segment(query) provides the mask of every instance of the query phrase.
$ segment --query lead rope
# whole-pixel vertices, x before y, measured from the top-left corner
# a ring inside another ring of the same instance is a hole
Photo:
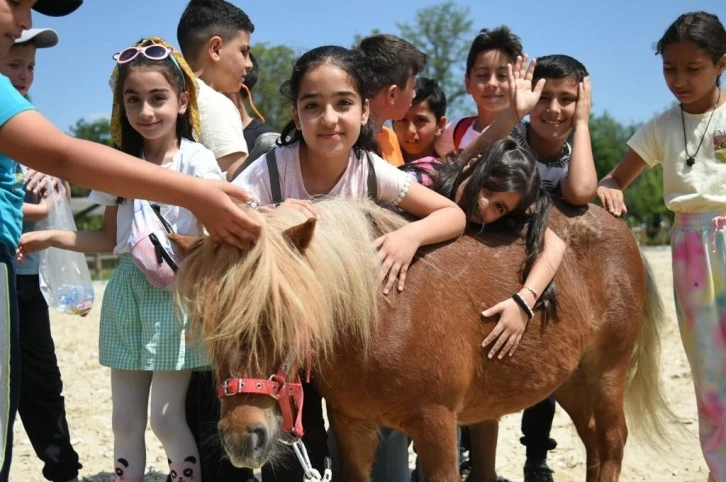
[[[325,468],[324,473],[322,476],[312,465],[303,441],[300,439],[293,443],[292,447],[304,471],[304,482],[331,482],[332,478],[331,459],[327,457],[325,459]]]

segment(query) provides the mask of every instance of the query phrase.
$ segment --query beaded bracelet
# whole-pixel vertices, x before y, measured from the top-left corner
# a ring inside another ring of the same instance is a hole
[[[524,310],[528,317],[528,320],[531,320],[534,316],[534,311],[529,306],[519,293],[515,293],[512,297],[515,302]]]
[[[538,296],[537,291],[532,288],[532,287],[519,284],[518,286],[519,290],[524,289],[530,292],[533,296],[535,300],[535,302],[538,298]]]

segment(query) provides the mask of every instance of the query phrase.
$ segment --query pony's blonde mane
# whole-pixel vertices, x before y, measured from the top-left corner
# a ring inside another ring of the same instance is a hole
[[[183,260],[177,280],[179,298],[193,325],[200,326],[216,366],[225,365],[232,373],[249,375],[271,370],[270,362],[279,364],[292,354],[297,368],[303,364],[308,353],[318,357],[328,354],[338,337],[355,336],[365,349],[377,318],[377,301],[381,287],[378,279],[380,266],[372,243],[375,238],[406,224],[403,218],[368,201],[349,201],[341,199],[322,199],[314,204],[320,215],[310,245],[304,251],[294,245],[283,231],[306,222],[307,216],[300,211],[283,205],[266,215],[249,211],[262,225],[261,235],[255,244],[244,250],[207,239]]]

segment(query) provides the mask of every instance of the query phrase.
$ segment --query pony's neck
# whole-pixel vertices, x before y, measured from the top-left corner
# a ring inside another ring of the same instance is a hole
[[[347,169],[350,159],[350,154],[331,157],[319,155],[310,151],[306,144],[301,143],[299,150],[300,168],[303,181],[306,192],[311,195],[327,195],[336,185]]]

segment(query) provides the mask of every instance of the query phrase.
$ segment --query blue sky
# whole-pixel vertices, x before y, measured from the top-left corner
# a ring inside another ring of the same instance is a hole
[[[608,111],[621,122],[642,122],[674,102],[663,81],[660,61],[652,48],[669,24],[685,11],[704,10],[718,15],[722,22],[726,22],[726,2],[722,0],[578,0],[528,0],[510,1],[458,0],[459,5],[468,6],[476,29],[507,24],[522,38],[526,52],[533,56],[560,53],[569,54],[583,62],[592,76],[594,112]],[[61,41],[56,48],[38,51],[35,83],[30,93],[36,106],[57,126],[66,130],[79,119],[108,116],[111,99],[108,77],[113,67],[112,54],[145,36],[158,35],[176,44],[176,26],[186,0],[85,0],[84,5],[72,15],[59,19],[35,15],[33,27],[51,27],[58,31]],[[256,27],[251,43],[286,44],[301,53],[312,47],[325,44],[350,45],[355,33],[366,34],[376,27],[384,32],[397,33],[396,23],[412,21],[417,8],[441,3],[434,0],[373,0],[347,2],[331,0],[280,0],[247,2],[231,0],[248,13]]]

